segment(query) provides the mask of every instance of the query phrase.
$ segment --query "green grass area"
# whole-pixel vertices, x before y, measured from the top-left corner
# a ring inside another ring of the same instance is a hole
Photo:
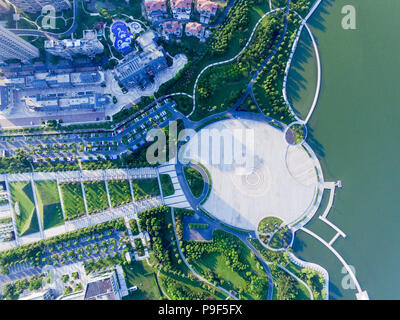
[[[199,281],[193,276],[179,276],[166,272],[161,272],[159,277],[160,283],[163,288],[166,292],[169,297],[174,300],[225,300],[227,296],[211,287],[206,284]]]
[[[235,110],[239,111],[250,112],[256,113],[258,113],[260,112],[251,96],[252,95],[248,95],[241,105]]]
[[[108,200],[104,181],[88,181],[84,183],[84,187],[86,195],[88,210],[89,214],[97,213],[105,210],[109,208]]]
[[[241,299],[252,300],[266,299],[268,292],[268,280],[267,275],[262,265],[248,247],[236,237],[220,230],[213,232],[213,241],[206,243],[198,243],[191,241],[185,242],[185,248],[187,256],[195,270],[204,276],[210,281],[223,287],[227,290],[233,290],[239,293]]]
[[[243,23],[239,23],[237,28],[231,32],[234,35],[227,40],[226,34],[218,38],[227,43],[226,50],[222,53],[213,55],[209,50],[211,39],[203,44],[193,37],[182,36],[181,43],[176,44],[174,43],[163,43],[164,48],[172,55],[183,52],[189,57],[189,62],[181,72],[173,79],[161,86],[158,95],[174,92],[184,92],[192,94],[195,80],[196,77],[204,67],[210,64],[232,58],[243,48],[255,25],[262,15],[269,10],[269,6],[268,1],[260,0],[247,0],[249,4],[248,14],[241,12],[235,16]],[[232,16],[228,15],[225,19],[223,25],[229,24]],[[241,4],[237,4],[229,11],[234,12],[236,6],[241,6]],[[247,20],[248,24],[244,23]]]
[[[138,179],[132,180],[132,186],[134,194],[135,200],[135,201],[139,201],[144,199],[147,198],[155,197],[160,195],[158,180],[157,178],[151,178],[147,179]]]
[[[139,234],[139,230],[137,220],[135,219],[133,219],[129,221],[132,234],[135,236]]]
[[[46,229],[64,224],[64,220],[58,191],[57,182],[54,180],[49,180],[45,181],[36,181],[35,184],[39,212],[41,221],[44,229]]]
[[[86,214],[86,212],[82,193],[81,182],[72,182],[70,183],[64,183],[60,184],[61,191],[66,218],[68,220],[74,219]]]
[[[109,180],[108,183],[108,188],[109,190],[112,207],[116,207],[127,204],[131,202],[132,202],[132,197],[130,188],[128,180]]]
[[[191,223],[190,225],[189,223],[189,228],[192,229],[206,229],[210,226],[208,224],[198,223]]]
[[[247,86],[253,75],[276,46],[279,42],[280,36],[283,31],[284,19],[283,11],[281,10],[265,17],[259,25],[250,41],[249,45],[240,55],[236,60],[222,65],[214,66],[206,70],[200,78],[196,90],[197,107],[192,117],[193,120],[199,120],[210,114],[219,113],[233,106],[236,101],[243,95]],[[219,45],[224,45],[222,41]]]
[[[184,174],[185,178],[194,197],[199,198],[201,195],[204,189],[205,185],[205,183],[201,174],[199,171],[192,167],[184,167]]]
[[[160,179],[163,196],[166,197],[174,194],[175,192],[171,177],[167,174],[160,174]]]
[[[131,292],[128,296],[123,298],[125,300],[162,300],[162,294],[157,282],[156,278],[156,274],[146,261],[136,261],[123,267],[124,273],[128,289],[129,288],[134,286],[138,286],[138,290],[134,292]]]
[[[180,112],[186,116],[192,111],[193,105],[193,100],[190,98],[184,95],[179,95],[181,96],[174,96],[173,99],[176,103],[177,104],[175,108]]]
[[[282,92],[283,82],[286,66],[294,40],[300,24],[300,19],[294,13],[290,13],[289,16],[287,31],[284,40],[281,44],[276,55],[274,55],[259,75],[254,86],[254,95],[263,113],[271,117],[287,124],[293,122],[294,118],[285,102]]]
[[[274,289],[273,300],[310,300],[311,298],[309,293],[306,287],[296,279],[289,274],[285,271],[277,267],[272,265],[271,270],[272,275],[274,284]]]
[[[18,235],[21,236],[37,232],[39,232],[39,226],[37,218],[32,187],[30,181],[26,182],[13,182],[9,184],[12,201],[13,205],[16,224]]]
[[[280,218],[274,217],[270,216],[272,217],[266,217],[262,219],[259,223],[258,227],[258,231],[262,233],[268,233],[272,232],[280,226],[283,222]]]
[[[269,243],[270,247],[275,249],[286,248],[290,243],[293,235],[290,231],[287,226],[284,227],[279,229],[272,237]]]

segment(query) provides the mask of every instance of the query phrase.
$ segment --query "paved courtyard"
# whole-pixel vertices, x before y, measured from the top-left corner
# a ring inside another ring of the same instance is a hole
[[[201,163],[209,170],[212,182],[212,190],[207,201],[202,205],[205,209],[226,223],[241,228],[255,230],[260,220],[268,216],[275,216],[280,218],[287,224],[293,223],[309,212],[313,206],[319,184],[315,169],[317,165],[301,145],[295,146],[289,146],[284,137],[284,133],[264,122],[245,119],[235,119],[216,122],[199,131],[188,143],[184,152],[186,157]],[[209,131],[212,139],[208,139],[208,145],[201,136]],[[245,133],[244,129],[250,129],[254,134]],[[240,161],[241,156],[247,156],[246,161]],[[221,160],[212,157],[221,154]],[[233,160],[230,164],[230,152]],[[233,146],[231,152],[228,145]]]

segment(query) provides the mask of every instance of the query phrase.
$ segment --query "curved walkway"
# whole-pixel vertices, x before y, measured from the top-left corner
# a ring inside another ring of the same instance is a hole
[[[28,36],[38,36],[47,37],[51,36],[56,37],[62,36],[62,37],[66,36],[70,36],[75,30],[77,27],[77,19],[79,10],[78,5],[78,1],[80,0],[73,0],[73,22],[70,28],[64,32],[60,33],[55,33],[38,30],[28,29],[10,29],[8,30],[14,33],[14,34]]]
[[[327,247],[339,260],[345,268],[350,276],[355,285],[358,292],[357,298],[359,296],[365,296],[366,292],[362,290],[360,285],[355,275],[352,270],[343,258],[332,246],[319,236],[310,230],[303,227],[300,229],[315,238]]]
[[[325,293],[326,293],[324,298],[325,300],[329,300],[329,274],[326,269],[325,269],[321,266],[317,264],[304,261],[300,259],[291,252],[287,250],[288,251],[286,251],[288,255],[290,260],[295,264],[303,268],[305,268],[313,270],[320,273],[323,276],[324,280],[324,284],[323,289]]]
[[[216,66],[225,64],[233,61],[237,59],[247,48],[249,46],[252,39],[258,26],[265,17],[270,14],[276,11],[281,10],[279,9],[273,9],[264,14],[257,22],[253,29],[251,34],[246,44],[238,54],[237,54],[233,57],[227,60],[222,61],[214,63],[211,64],[203,68],[196,78],[193,90],[193,108],[189,115],[187,117],[189,118],[194,112],[196,108],[196,90],[198,82],[203,73],[210,68]]]
[[[308,285],[301,279],[293,273],[286,268],[278,264],[277,265],[278,267],[287,273],[295,279],[304,286],[307,290],[310,296],[310,300],[314,300],[313,292],[312,291]]]
[[[318,7],[322,0],[317,0],[307,15],[304,19],[296,12],[296,14],[302,21],[295,40],[286,66],[284,78],[282,91],[284,99],[290,110],[295,119],[303,123],[307,123],[311,117],[314,110],[318,101],[321,85],[321,64],[319,52],[317,44],[315,39],[307,23],[308,20]],[[306,28],[312,41],[317,61],[317,85],[315,94],[314,99],[306,118],[304,121],[295,114],[294,110],[287,97],[287,81],[293,57],[298,45],[301,34],[304,27]]]
[[[174,212],[174,208],[172,206],[171,209],[171,214],[172,220],[175,236],[175,240],[177,244],[178,250],[182,260],[188,268],[199,280],[204,282],[211,286],[216,288],[223,292],[230,297],[235,300],[239,299],[234,296],[227,290],[219,286],[215,286],[212,284],[206,279],[197,273],[191,266],[187,261],[185,257],[182,252],[179,240],[176,229],[176,225]]]

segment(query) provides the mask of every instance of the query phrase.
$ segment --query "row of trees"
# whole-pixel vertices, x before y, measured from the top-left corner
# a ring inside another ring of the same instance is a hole
[[[223,254],[227,262],[228,267],[233,271],[237,271],[237,272],[246,270],[249,266],[241,261],[239,249],[241,249],[237,241],[239,241],[236,237],[227,233],[219,231],[213,232],[213,241],[204,243],[205,242],[188,241],[184,242],[184,246],[185,252],[188,262],[200,259],[203,255],[212,253],[217,252]]]
[[[253,0],[238,0],[233,7],[229,11],[227,16],[221,25],[217,26],[215,30],[211,41],[210,50],[213,55],[222,55],[227,52],[232,40],[235,36],[235,33],[244,31],[248,27],[250,20],[250,14],[249,7],[253,4]]]
[[[140,227],[142,231],[148,231],[151,238],[151,244],[155,259],[156,259],[156,264],[166,270],[171,270],[172,266],[170,254],[166,248],[171,240],[166,238],[167,225],[165,217],[169,212],[169,207],[162,207],[154,208],[149,210],[143,211],[138,214],[139,222]]]
[[[41,289],[44,276],[45,275],[40,275],[36,276],[36,275],[28,279],[24,279],[18,280],[14,282],[5,284],[3,288],[2,294],[4,299],[11,300],[17,300],[22,292],[27,289],[30,291]]]
[[[117,230],[124,231],[125,227],[123,219],[118,219],[80,229],[76,231],[59,235],[52,238],[21,246],[1,252],[0,255],[0,265],[2,274],[8,274],[11,266],[19,263],[30,262],[37,266],[42,263],[42,255],[46,252],[46,248],[64,242],[81,238],[87,236],[91,236],[110,230]]]
[[[269,61],[267,65],[259,76],[258,81],[262,80],[262,87],[268,100],[268,104],[261,107],[262,111],[266,114],[286,123],[294,122],[294,119],[282,95],[282,87],[286,66],[294,40],[295,40],[300,21],[298,17],[294,13],[290,13],[288,19],[288,32],[285,36],[283,41],[274,57]]]
[[[258,27],[249,45],[239,57],[231,63],[213,67],[205,71],[199,81],[197,90],[199,100],[198,109],[204,109],[202,113],[206,114],[206,110],[216,95],[217,90],[227,84],[238,82],[237,89],[232,91],[229,95],[225,95],[223,101],[218,101],[218,103],[223,102],[223,106],[230,106],[237,101],[247,83],[251,79],[251,75],[259,68],[278,43],[282,35],[285,19],[284,12],[281,10],[265,18]],[[238,99],[233,101],[233,97]]]

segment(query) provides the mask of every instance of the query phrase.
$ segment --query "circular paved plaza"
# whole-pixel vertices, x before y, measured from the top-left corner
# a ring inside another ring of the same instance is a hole
[[[184,157],[202,163],[208,170],[211,176],[212,184],[212,189],[207,201],[202,205],[206,210],[227,224],[241,228],[255,230],[260,220],[268,216],[277,216],[287,224],[295,222],[309,212],[314,205],[314,200],[317,194],[318,182],[314,161],[307,152],[302,145],[291,146],[286,142],[284,133],[265,122],[245,119],[231,119],[213,123],[199,131],[195,136],[190,139],[184,150]]]

